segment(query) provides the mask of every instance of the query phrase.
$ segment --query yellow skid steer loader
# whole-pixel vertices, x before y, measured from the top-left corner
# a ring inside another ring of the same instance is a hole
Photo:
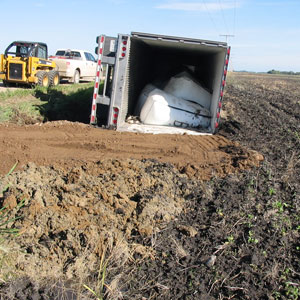
[[[6,48],[5,53],[0,55],[0,79],[2,79],[4,85],[7,86],[14,84],[26,84],[37,85],[45,87],[58,85],[60,81],[59,74],[55,62],[48,60],[48,51],[46,43],[21,41],[14,41]]]

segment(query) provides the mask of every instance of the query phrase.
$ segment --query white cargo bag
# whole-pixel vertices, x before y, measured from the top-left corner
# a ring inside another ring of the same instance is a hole
[[[210,109],[211,103],[212,94],[202,87],[201,84],[196,81],[188,72],[184,71],[173,77],[168,81],[164,89],[164,91],[178,98],[183,98],[183,99],[195,102],[207,109]]]
[[[205,128],[209,127],[210,123],[210,112],[199,105],[198,104],[175,97],[161,90],[156,88],[150,92],[141,110],[140,117],[141,122],[145,124],[152,125],[157,125],[174,126],[187,128],[188,127],[201,127]]]
[[[135,116],[139,116],[142,108],[146,101],[148,96],[150,93],[152,91],[157,88],[155,86],[151,84],[147,84],[143,89],[141,92],[139,97],[137,103],[135,110]]]

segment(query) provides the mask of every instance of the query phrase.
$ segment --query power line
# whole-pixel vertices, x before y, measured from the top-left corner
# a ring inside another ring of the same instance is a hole
[[[221,4],[221,2],[222,1],[218,0],[221,11],[222,16],[223,20],[224,23],[226,28],[227,32],[229,32],[227,24],[225,17],[223,8]]]
[[[236,35],[226,34],[221,34],[223,35],[219,35],[226,38],[226,44],[229,37],[233,37]]]
[[[203,1],[205,0],[202,0],[204,7],[209,16],[210,19],[212,23],[215,28],[216,32],[220,33],[219,32],[219,31],[216,25],[216,24],[213,19],[211,14],[210,13],[210,12],[207,7],[206,2]]]
[[[234,18],[233,22],[234,20],[233,27],[233,35],[235,35],[236,20],[236,0],[234,2]]]

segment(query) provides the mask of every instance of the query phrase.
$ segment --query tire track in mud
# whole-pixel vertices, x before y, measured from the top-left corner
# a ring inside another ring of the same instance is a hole
[[[37,125],[17,126],[12,125],[0,126],[0,150],[2,157],[0,168],[0,173],[5,174],[15,162],[19,161],[19,168],[30,162],[42,165],[58,164],[68,166],[75,166],[82,161],[93,162],[104,159],[124,159],[128,158],[137,159],[153,159],[174,164],[181,170],[188,166],[192,165],[198,169],[198,176],[203,179],[209,179],[212,173],[219,176],[223,176],[228,173],[234,172],[258,164],[262,158],[243,148],[238,144],[218,135],[210,136],[166,135],[159,135],[118,132],[94,128],[87,125],[62,121]],[[240,152],[244,152],[242,165],[232,165]],[[238,149],[232,152],[224,151],[225,147],[230,148]]]

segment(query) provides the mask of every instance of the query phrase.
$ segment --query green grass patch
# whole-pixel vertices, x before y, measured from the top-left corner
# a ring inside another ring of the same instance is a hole
[[[8,106],[4,106],[0,105],[0,122],[8,122],[10,120],[13,113],[13,112],[12,108]]]
[[[7,89],[4,91],[0,92],[0,102],[5,101],[10,98],[21,98],[26,97],[32,95],[34,95],[35,91],[35,89],[29,89],[31,88],[25,89],[21,88],[17,88],[15,89]]]
[[[71,84],[62,84],[56,87],[46,88],[39,87],[29,88],[25,88],[7,89],[6,91],[0,92],[0,122],[8,122],[20,124],[31,124],[39,122],[61,120],[76,121],[86,123],[88,123],[90,114],[94,83],[90,82],[91,83]]]
[[[44,117],[44,121],[66,120],[71,121],[76,121],[85,123],[89,123],[89,119],[91,111],[91,106],[93,91],[94,83],[86,83],[88,84],[66,85],[62,85],[57,87],[57,88],[45,90],[46,89],[39,89],[34,96],[44,102],[40,105],[38,107],[40,114]]]

